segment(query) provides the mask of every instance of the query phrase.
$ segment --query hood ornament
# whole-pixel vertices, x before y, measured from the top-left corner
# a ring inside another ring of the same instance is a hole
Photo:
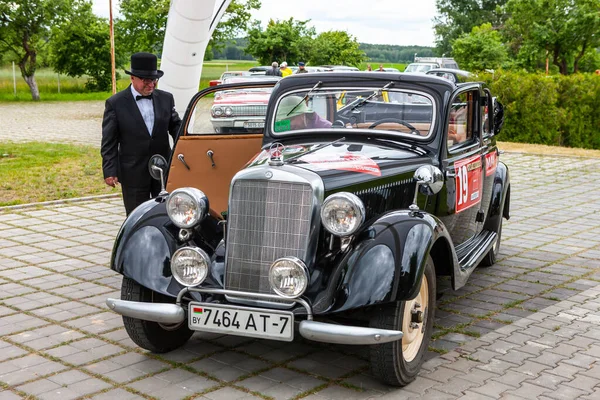
[[[285,146],[281,143],[277,142],[273,143],[272,143],[269,149],[269,165],[274,166],[281,166],[284,164],[283,161],[283,154],[285,150]]]

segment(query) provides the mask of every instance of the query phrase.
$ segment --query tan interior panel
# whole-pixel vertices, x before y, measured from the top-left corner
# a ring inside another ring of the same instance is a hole
[[[243,135],[224,135],[184,136],[180,137],[174,150],[167,183],[167,188],[169,192],[181,187],[194,187],[202,191],[207,195],[212,213],[217,215],[228,209],[229,186],[234,175],[261,150],[263,134],[245,134]],[[210,158],[207,154],[209,150],[213,152],[214,167]],[[180,159],[184,159],[185,165]]]

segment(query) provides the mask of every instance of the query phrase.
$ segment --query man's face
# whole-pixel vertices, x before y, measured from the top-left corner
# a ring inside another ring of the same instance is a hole
[[[154,90],[156,86],[158,79],[152,79],[140,78],[135,76],[131,76],[132,85],[136,91],[142,95],[146,96],[151,94]]]

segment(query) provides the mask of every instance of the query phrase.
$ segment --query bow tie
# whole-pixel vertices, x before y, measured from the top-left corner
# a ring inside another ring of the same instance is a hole
[[[136,95],[136,101],[139,101],[141,99],[147,99],[152,100],[152,94],[150,94],[145,96],[143,95]]]

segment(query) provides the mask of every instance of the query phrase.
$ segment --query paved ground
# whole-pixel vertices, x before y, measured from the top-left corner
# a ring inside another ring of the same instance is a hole
[[[99,399],[156,398],[161,399],[304,398],[317,400],[383,398],[472,399],[595,399],[600,397],[600,188],[594,183],[600,180],[600,166],[598,160],[506,154],[502,157],[512,169],[512,220],[504,225],[501,260],[495,267],[476,270],[466,287],[454,293],[444,281],[440,283],[444,295],[438,304],[434,341],[420,377],[403,390],[385,386],[369,375],[364,350],[356,347],[326,346],[300,341],[290,344],[240,338],[196,334],[184,348],[164,355],[154,355],[138,349],[127,337],[120,317],[106,309],[105,298],[119,296],[120,277],[107,268],[114,237],[125,216],[120,198],[113,198],[0,210],[0,391],[0,399],[72,399],[81,397]]]

